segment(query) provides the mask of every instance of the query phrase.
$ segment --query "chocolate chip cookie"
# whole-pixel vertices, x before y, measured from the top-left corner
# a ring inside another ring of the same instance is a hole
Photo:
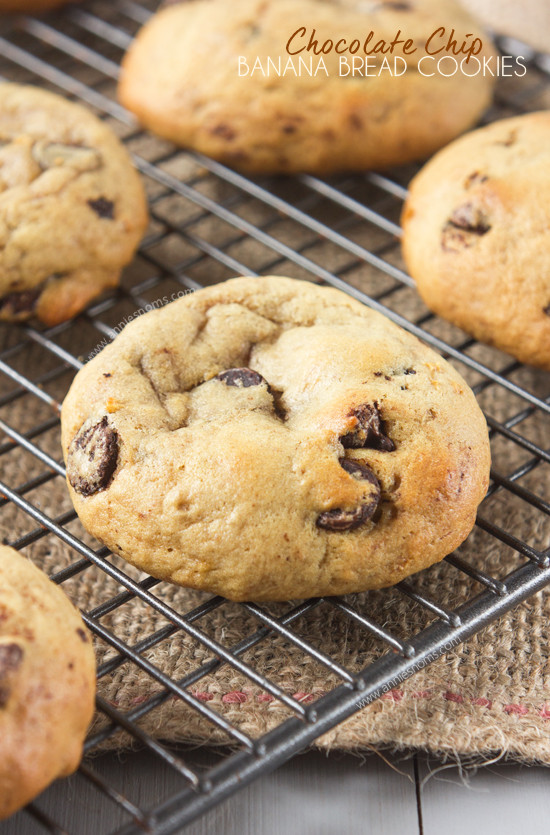
[[[453,75],[448,61],[442,67],[448,78],[437,71],[436,61],[443,55],[426,55],[425,42],[439,29],[444,28],[447,38],[432,40],[430,49],[444,48],[452,31],[458,44],[481,37],[480,62],[494,54],[491,41],[461,7],[451,0],[410,0],[400,3],[377,0],[221,0],[197,0],[163,8],[141,29],[124,60],[119,91],[120,100],[144,125],[164,137],[249,173],[327,172],[385,167],[424,158],[450,141],[475,122],[490,102],[494,77],[472,69],[478,66],[472,57],[465,76],[459,68]],[[390,55],[388,45],[398,37],[401,41]],[[383,40],[385,53],[372,51]]]
[[[0,87],[0,320],[24,320],[34,315],[48,325],[54,325],[75,315],[92,299],[104,290],[116,286],[122,267],[131,260],[147,223],[147,211],[143,187],[125,149],[110,129],[87,110],[52,93],[34,87],[3,83]]]
[[[221,594],[231,599],[281,600],[316,595],[333,595],[390,585],[449,554],[469,533],[488,484],[489,454],[487,426],[472,393],[456,371],[431,350],[386,319],[341,292],[282,277],[238,278],[204,289],[137,319],[77,374],[62,408],[62,438],[70,496],[85,527],[121,556],[156,577]]]
[[[12,548],[0,546],[0,819],[5,818],[27,803],[55,779],[73,772],[80,761],[84,737],[94,709],[95,679],[95,660],[90,636],[79,614],[58,586],[51,582],[38,568]]]
[[[550,370],[550,113],[544,111],[499,121],[465,136],[443,150],[421,170],[412,182],[402,218],[404,256],[421,295],[431,309],[482,341],[495,346],[524,362]]]

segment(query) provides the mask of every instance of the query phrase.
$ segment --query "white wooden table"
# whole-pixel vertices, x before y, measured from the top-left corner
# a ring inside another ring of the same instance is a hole
[[[438,761],[421,756],[407,758],[369,754],[366,758],[336,753],[309,752],[297,757],[274,773],[262,778],[183,830],[188,835],[338,835],[465,835],[545,835],[550,832],[550,794],[548,788],[549,768],[499,764],[460,773],[456,766],[442,768]],[[41,797],[40,806],[75,835],[95,835],[113,830],[119,821],[114,806],[112,817],[108,814],[102,801],[100,817],[95,792],[80,778],[74,777],[55,785]],[[145,808],[178,787],[173,774],[164,770],[145,753],[128,753],[120,756],[106,755],[93,761],[93,768]],[[0,835],[38,835],[44,831],[25,811],[0,824]],[[194,751],[186,755],[190,762],[205,764],[210,760],[208,752]]]

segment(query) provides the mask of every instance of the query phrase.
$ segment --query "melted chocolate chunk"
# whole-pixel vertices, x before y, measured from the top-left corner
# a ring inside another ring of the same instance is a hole
[[[455,226],[477,235],[483,235],[489,231],[491,227],[487,220],[486,216],[482,210],[470,203],[467,203],[454,210],[449,221]]]
[[[371,515],[369,505],[361,505],[352,511],[347,511],[340,509],[335,509],[321,513],[318,517],[316,522],[317,526],[323,529],[337,532],[352,530],[358,527],[370,518]],[[374,505],[373,513],[377,505]]]
[[[77,628],[76,631],[77,635],[79,636],[83,643],[88,643],[89,639],[87,634],[84,629],[80,628]]]
[[[550,316],[550,302],[544,309],[543,307],[543,311],[546,315]]]
[[[478,171],[473,171],[467,178],[463,186],[467,189],[474,185],[479,184],[485,182],[489,179],[488,176],[483,174]]]
[[[7,704],[11,694],[11,689],[6,680],[8,675],[18,669],[22,661],[24,654],[24,650],[17,644],[14,643],[10,644],[0,644],[0,708],[4,708]]]
[[[455,251],[473,246],[478,239],[490,231],[491,227],[484,212],[472,203],[466,203],[455,210],[443,228],[442,233],[442,248],[447,251]]]
[[[395,451],[395,444],[385,433],[382,419],[376,403],[374,405],[364,404],[352,410],[350,416],[355,417],[357,421],[356,428],[341,437],[340,441],[345,448],[369,448],[388,452]]]
[[[40,285],[36,288],[18,292],[9,293],[0,298],[0,313],[6,313],[10,316],[26,313],[32,313],[44,286]]]
[[[245,388],[260,385],[266,382],[262,376],[258,373],[249,368],[232,368],[217,375],[217,379],[229,386]]]
[[[88,204],[96,213],[100,218],[109,219],[114,219],[114,203],[104,197],[101,197],[97,199],[87,200]]]
[[[495,144],[504,146],[505,147],[510,147],[514,145],[517,139],[517,130],[512,130],[504,140],[500,140],[495,142]]]
[[[341,458],[339,461],[340,465],[345,471],[361,480],[365,480],[371,482],[379,491],[379,484],[378,480],[372,471],[364,461],[345,458]]]
[[[317,526],[330,531],[344,531],[353,530],[373,517],[380,500],[380,485],[375,475],[364,462],[342,458],[339,462],[344,470],[359,480],[369,482],[368,492],[364,495],[362,503],[355,510],[348,511],[337,508],[321,513],[317,519]]]
[[[11,644],[0,644],[0,679],[7,675],[9,673],[17,670],[20,665],[24,655],[23,650],[18,644],[13,643]]]
[[[69,481],[74,490],[83,496],[90,496],[107,487],[116,468],[118,459],[118,434],[109,424],[106,415],[98,422],[89,426],[84,425],[73,439],[69,448],[67,463],[67,473]]]
[[[231,126],[224,123],[222,123],[212,128],[210,132],[214,135],[219,137],[227,141],[231,141],[235,139],[236,135],[235,130]]]

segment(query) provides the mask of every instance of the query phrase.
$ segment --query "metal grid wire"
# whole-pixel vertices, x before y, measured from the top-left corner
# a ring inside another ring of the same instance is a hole
[[[20,549],[45,537],[60,538],[72,555],[72,563],[53,577],[58,584],[84,575],[94,564],[113,578],[121,590],[83,615],[90,629],[116,652],[97,670],[100,678],[126,662],[138,666],[159,683],[162,690],[126,714],[99,697],[97,707],[111,722],[86,742],[87,753],[122,729],[178,775],[182,784],[176,795],[159,798],[154,809],[144,809],[106,783],[88,763],[81,766],[80,775],[98,789],[96,803],[114,803],[120,811],[120,833],[170,833],[264,772],[271,770],[350,715],[384,686],[392,686],[443,653],[450,640],[460,642],[550,582],[550,557],[480,513],[477,525],[517,556],[513,572],[499,578],[482,569],[482,554],[475,566],[455,554],[446,559],[453,570],[476,580],[476,592],[452,611],[415,589],[414,579],[400,583],[395,592],[426,611],[426,625],[417,632],[404,626],[399,636],[373,620],[354,599],[309,600],[273,615],[266,606],[240,604],[257,626],[230,648],[208,633],[208,618],[226,603],[220,597],[207,597],[191,611],[179,613],[155,593],[159,580],[137,580],[111,560],[108,551],[71,532],[72,510],[51,517],[41,509],[40,492],[65,477],[63,465],[43,448],[40,440],[58,429],[59,402],[83,360],[70,350],[75,331],[89,330],[91,347],[114,336],[116,326],[127,314],[179,289],[193,289],[239,274],[288,274],[339,287],[427,342],[457,366],[480,398],[498,388],[508,398],[504,420],[487,413],[493,444],[504,448],[493,470],[489,497],[505,490],[520,505],[547,516],[550,504],[536,493],[538,472],[550,463],[550,453],[530,438],[530,421],[549,417],[550,397],[531,386],[520,365],[433,317],[414,296],[414,284],[400,263],[398,218],[412,166],[387,176],[375,173],[322,180],[312,176],[251,180],[205,157],[185,152],[138,129],[132,117],[116,102],[115,91],[120,59],[140,25],[147,20],[157,3],[97,0],[42,19],[23,17],[4,22],[0,37],[0,77],[41,85],[87,104],[122,136],[148,186],[152,222],[135,263],[127,270],[120,290],[91,307],[77,320],[44,331],[31,326],[7,328],[0,364],[4,382],[0,397],[0,413],[26,397],[29,415],[41,414],[39,421],[22,427],[0,421],[6,439],[0,443],[0,461],[10,455],[33,456],[37,473],[22,483],[0,483],[0,510],[15,509],[27,519],[27,530],[9,543]],[[228,664],[289,708],[292,715],[257,740],[193,695],[192,686]],[[171,696],[182,700],[227,735],[233,750],[200,774],[184,757],[143,733],[138,720]],[[287,693],[247,661],[254,648],[279,636],[333,673],[339,684],[310,705]],[[379,657],[363,669],[351,670],[299,635],[299,621],[322,605],[337,610],[342,620],[371,635],[380,645]],[[533,56],[525,79],[500,79],[491,119],[548,106],[549,85],[544,62]],[[191,636],[211,653],[209,659],[180,681],[173,681],[147,659],[146,650],[180,632]],[[106,616],[136,598],[164,616],[167,625],[131,646],[101,621]],[[29,355],[37,347],[52,360],[48,371],[35,379]],[[65,831],[41,809],[39,801],[27,808],[41,826],[52,832]],[[508,472],[506,449],[520,450],[521,462]]]

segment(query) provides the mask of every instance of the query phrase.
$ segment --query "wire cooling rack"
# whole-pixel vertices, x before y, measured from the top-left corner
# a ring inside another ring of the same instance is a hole
[[[275,768],[354,712],[550,582],[550,556],[490,519],[481,509],[477,524],[488,537],[515,555],[512,570],[501,577],[483,569],[482,554],[475,565],[455,553],[446,559],[451,570],[474,581],[472,594],[452,610],[418,589],[413,578],[392,591],[423,610],[427,618],[422,628],[391,629],[369,616],[368,597],[305,601],[273,614],[267,605],[237,604],[257,625],[229,648],[208,630],[209,620],[225,601],[207,596],[184,613],[168,605],[156,592],[158,580],[138,578],[74,526],[74,512],[45,513],[43,495],[62,482],[64,471],[58,455],[49,453],[43,440],[59,431],[58,405],[85,356],[73,353],[87,333],[87,351],[111,339],[130,314],[184,291],[240,274],[286,274],[336,286],[383,313],[450,359],[468,379],[486,410],[496,457],[489,497],[505,491],[519,507],[548,517],[550,505],[537,491],[538,475],[550,462],[550,452],[530,432],[531,423],[550,414],[547,377],[535,385],[517,362],[478,343],[432,316],[416,297],[413,283],[400,263],[398,218],[412,166],[387,175],[369,174],[322,180],[312,176],[250,180],[212,160],[180,150],[138,129],[132,117],[117,103],[115,91],[120,59],[140,25],[147,20],[157,3],[96,0],[41,19],[21,17],[3,21],[0,33],[0,76],[4,79],[38,84],[85,103],[109,123],[125,141],[149,189],[152,223],[135,261],[126,272],[120,291],[92,306],[75,321],[51,329],[5,326],[1,354],[0,426],[6,437],[0,445],[0,513],[17,520],[8,541],[20,550],[37,543],[61,541],[72,560],[53,577],[58,584],[85,578],[92,565],[111,576],[119,589],[84,614],[91,631],[114,652],[98,669],[99,678],[123,664],[138,667],[159,684],[159,694],[125,713],[100,697],[96,707],[109,721],[87,740],[89,754],[122,730],[178,776],[181,789],[146,809],[107,783],[86,759],[79,775],[98,790],[95,803],[115,804],[119,813],[118,833],[172,833],[259,775]],[[143,730],[140,721],[166,697],[182,700],[231,743],[217,764],[200,772],[187,762],[184,753],[171,750]],[[228,665],[289,709],[278,725],[257,739],[196,696],[194,686]],[[337,683],[312,703],[290,694],[253,666],[254,648],[271,641],[276,658],[279,637],[328,670]],[[360,669],[349,669],[299,634],[300,620],[323,605],[337,611],[342,622],[368,634],[380,647],[377,659]],[[500,79],[491,119],[548,106],[549,82],[544,60],[531,56],[525,78]],[[173,681],[147,659],[146,649],[180,632],[193,637],[209,656],[182,680]],[[104,619],[131,601],[140,601],[166,618],[164,628],[130,645]],[[39,831],[64,832],[63,822],[49,818],[38,800],[27,808]],[[32,369],[37,349],[50,363],[38,377]],[[489,407],[496,391],[504,405],[496,418]],[[10,424],[11,409],[23,403],[21,424]],[[26,469],[1,464],[26,460]]]

